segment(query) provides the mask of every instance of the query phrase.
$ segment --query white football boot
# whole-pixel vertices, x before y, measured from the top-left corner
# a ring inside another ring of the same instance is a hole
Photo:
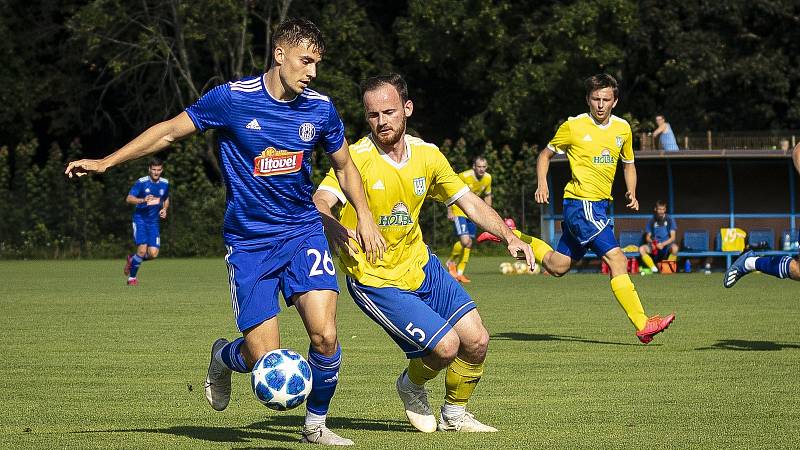
[[[498,432],[496,428],[486,425],[475,419],[474,415],[465,411],[463,415],[457,418],[451,419],[446,419],[443,413],[438,424],[438,431],[444,431],[471,432]]]
[[[312,427],[304,427],[301,433],[302,436],[300,440],[301,443],[308,443],[325,445],[348,446],[355,445],[352,440],[339,436],[322,424]]]
[[[427,392],[423,386],[418,389],[408,389],[403,386],[402,379],[406,375],[407,369],[397,378],[396,387],[399,396],[404,406],[405,412],[411,424],[417,429],[422,432],[428,433],[436,431],[437,427],[436,419],[433,413],[427,398]]]
[[[231,394],[231,370],[216,360],[214,356],[221,348],[228,344],[227,339],[221,338],[212,343],[211,358],[207,373],[207,377],[204,384],[206,399],[213,409],[220,411],[225,410],[229,403]]]

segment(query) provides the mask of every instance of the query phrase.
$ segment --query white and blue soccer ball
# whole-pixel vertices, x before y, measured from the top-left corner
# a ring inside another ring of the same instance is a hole
[[[277,349],[266,354],[256,362],[251,373],[251,385],[256,398],[263,404],[269,408],[280,411],[290,410],[302,404],[306,399],[312,388],[312,375],[310,365],[300,354],[288,349]]]

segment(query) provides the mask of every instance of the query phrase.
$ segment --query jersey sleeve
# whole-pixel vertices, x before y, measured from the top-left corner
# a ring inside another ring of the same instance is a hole
[[[632,132],[629,126],[624,136],[624,142],[621,150],[620,157],[623,163],[634,163],[634,153],[632,147]]]
[[[648,233],[652,235],[654,234],[654,225],[655,221],[651,218],[652,219],[649,219],[646,225],[646,233]]]
[[[431,185],[430,197],[449,206],[469,191],[469,188],[464,182],[459,175],[455,173],[449,163],[444,156],[438,149],[434,149],[432,159],[433,173]]]
[[[320,136],[326,153],[333,153],[340,149],[344,142],[344,126],[333,103],[330,101],[329,106],[328,116],[325,124],[325,128]]]
[[[318,187],[318,190],[321,190],[330,192],[336,196],[340,202],[344,205],[348,202],[342,190],[336,177],[333,169],[330,169]]]
[[[134,183],[134,184],[131,188],[128,194],[129,195],[136,197],[141,197],[141,183],[138,181]]]
[[[677,231],[677,225],[675,220],[671,217],[669,217],[669,231]]]
[[[571,144],[571,135],[569,119],[560,125],[555,135],[546,146],[555,153],[564,154]]]
[[[162,202],[167,199],[169,198],[169,193],[170,187],[169,183],[166,183],[164,190],[164,193],[162,197]]]
[[[229,115],[230,107],[232,99],[229,84],[226,83],[213,88],[185,110],[198,130],[204,132],[209,129],[223,128],[227,126]]]

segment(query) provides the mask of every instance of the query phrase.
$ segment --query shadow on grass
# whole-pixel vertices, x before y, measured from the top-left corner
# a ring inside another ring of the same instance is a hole
[[[143,428],[79,431],[74,433],[150,433],[174,435],[213,442],[242,443],[258,440],[277,442],[294,443],[299,441],[302,418],[295,416],[276,415],[243,427],[232,427],[200,426],[189,425],[160,428]],[[343,430],[402,431],[416,431],[405,422],[393,420],[375,420],[356,418],[332,417],[327,421],[327,425],[334,431]],[[272,445],[268,447],[251,447],[254,448],[279,448]]]
[[[554,341],[577,342],[591,344],[593,344],[627,346],[638,346],[641,344],[603,341],[593,340],[575,336],[556,335],[546,334],[537,334],[510,332],[492,334],[489,339],[496,340],[532,341]]]
[[[768,341],[756,341],[729,339],[727,340],[721,340],[710,346],[697,348],[694,350],[723,350],[746,351],[777,351],[787,349],[800,349],[800,344],[796,343],[783,343]]]

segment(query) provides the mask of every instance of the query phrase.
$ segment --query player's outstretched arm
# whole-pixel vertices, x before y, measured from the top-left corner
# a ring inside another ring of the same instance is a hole
[[[329,154],[334,172],[344,195],[356,210],[358,221],[356,232],[358,242],[364,250],[369,261],[373,263],[382,258],[386,248],[386,243],[376,224],[366,198],[361,176],[351,158],[346,140],[340,149],[333,153]]]
[[[79,177],[91,173],[102,173],[112,167],[129,160],[136,159],[159,152],[173,143],[197,132],[196,127],[185,111],[171,119],[152,126],[117,151],[101,159],[85,159],[69,162],[64,173],[71,178],[75,175]]]
[[[793,160],[794,166],[799,175],[800,173],[800,143],[799,143],[794,147],[793,152]]]
[[[507,245],[510,254],[516,258],[520,258],[520,253],[524,254],[525,259],[532,271],[535,262],[531,246],[525,243],[518,238],[505,223],[495,210],[484,202],[481,198],[471,192],[467,192],[458,199],[456,203],[473,222],[490,233],[501,238]]]
[[[332,245],[332,251],[338,254],[341,251],[345,251],[352,255],[359,253],[359,249],[357,243],[357,237],[355,231],[345,228],[334,216],[332,210],[337,204],[339,200],[334,194],[326,190],[318,189],[313,196],[314,203],[320,214],[326,234]]]
[[[638,211],[639,207],[638,201],[636,197],[637,175],[635,164],[631,162],[632,163],[624,163],[624,178],[626,185],[626,198],[629,202],[626,206],[631,209]]]
[[[536,169],[537,173],[537,189],[535,193],[535,199],[537,203],[544,204],[549,203],[549,190],[547,181],[547,177],[549,169],[550,161],[555,154],[550,148],[544,148],[540,153],[537,159]]]

